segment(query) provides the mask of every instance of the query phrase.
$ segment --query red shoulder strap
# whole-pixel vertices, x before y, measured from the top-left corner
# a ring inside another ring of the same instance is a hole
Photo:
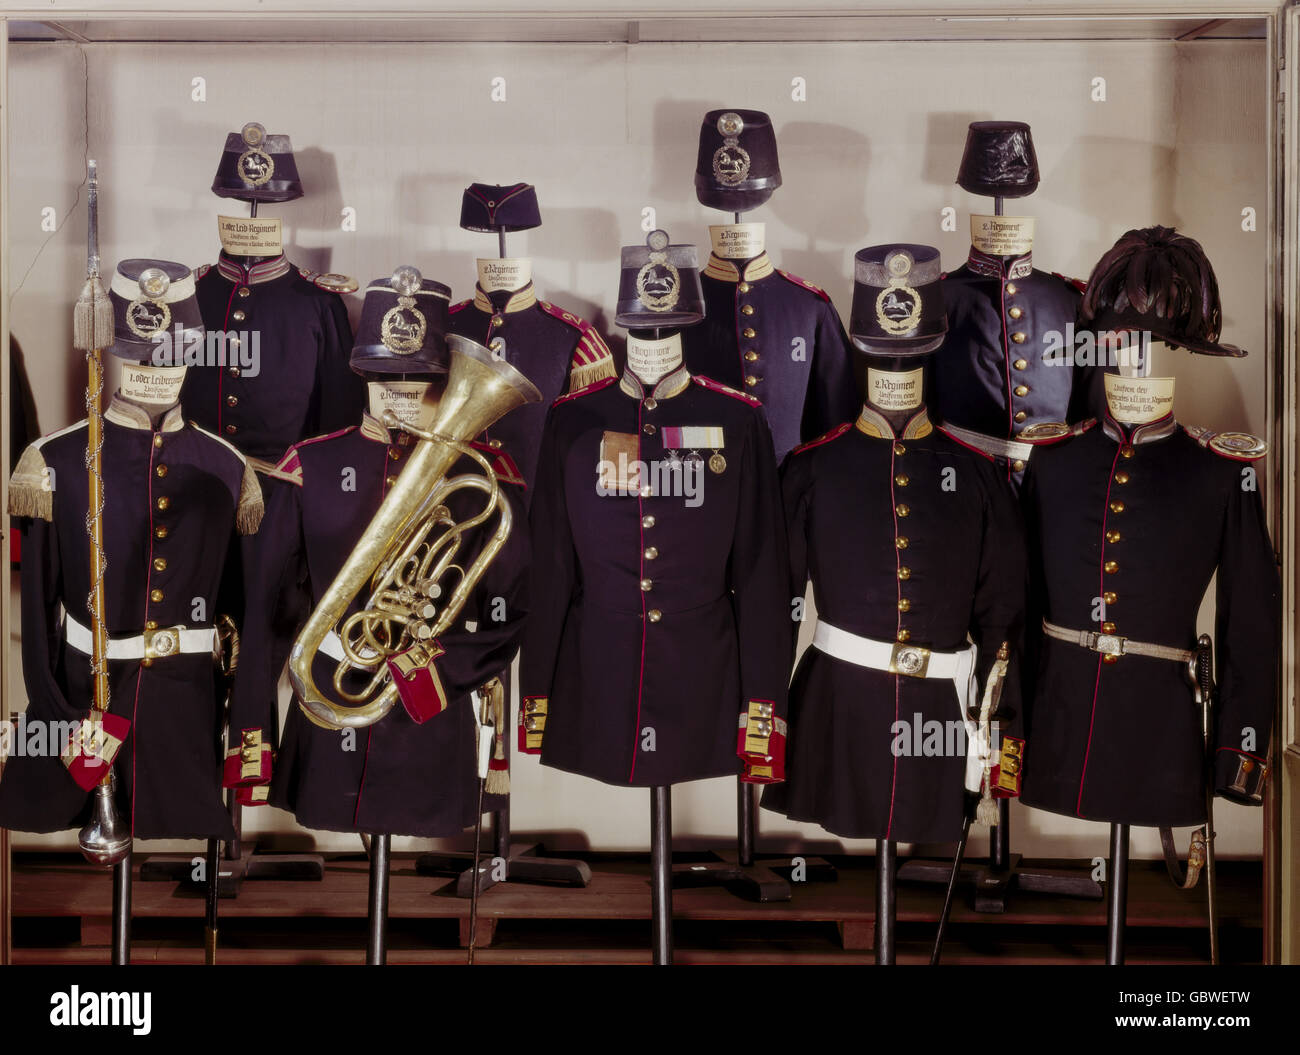
[[[825,444],[843,435],[853,427],[853,422],[845,422],[821,436],[797,446],[792,450],[790,454],[798,454]]]
[[[760,400],[755,397],[729,387],[702,375],[692,375],[692,380],[706,389],[743,401],[753,406],[758,407],[762,405]]]
[[[553,402],[552,406],[557,406],[563,403],[602,389],[618,380],[612,376],[592,383],[560,396]]]
[[[509,454],[504,450],[479,441],[471,441],[470,446],[474,449],[487,456],[493,470],[501,482],[508,483],[524,487],[526,482],[516,464]]]
[[[831,298],[824,290],[812,283],[798,276],[786,271],[780,269],[776,269],[777,273],[786,280],[817,295],[823,300],[829,303]]]

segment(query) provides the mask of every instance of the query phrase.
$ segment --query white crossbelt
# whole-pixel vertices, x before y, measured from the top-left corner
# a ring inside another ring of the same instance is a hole
[[[967,713],[978,704],[978,687],[974,671],[978,648],[973,642],[967,649],[957,652],[935,652],[916,646],[879,641],[851,633],[819,619],[812,642],[819,650],[835,658],[860,666],[894,673],[903,676],[952,680],[956,692],[960,714],[967,736],[965,783],[967,789],[976,793],[980,791],[985,761],[992,755],[991,737]]]
[[[217,628],[212,627],[191,629],[182,627],[168,627],[151,632],[150,636],[154,641],[154,653],[160,657],[170,654],[215,654]],[[112,638],[108,641],[106,658],[110,660],[139,660],[145,658],[145,633],[128,637]],[[65,615],[65,638],[70,647],[91,656],[93,648],[93,632],[70,615]],[[167,644],[162,644],[162,637],[172,638]]]
[[[1033,444],[990,436],[950,424],[944,423],[943,429],[957,438],[992,456],[1015,460],[1027,461],[1034,449]]]

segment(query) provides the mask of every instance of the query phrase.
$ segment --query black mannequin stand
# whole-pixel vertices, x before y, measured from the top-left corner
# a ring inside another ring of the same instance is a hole
[[[897,888],[896,880],[897,862],[897,845],[895,841],[876,839],[876,888],[874,940],[875,964],[880,965],[894,965],[896,961]]]
[[[113,866],[113,883],[112,940],[111,963],[116,966],[130,964],[132,881],[133,855],[129,853]]]
[[[652,961],[654,965],[671,965],[673,958],[672,925],[671,836],[671,786],[656,786],[651,789],[651,838]]]
[[[1123,965],[1125,954],[1125,940],[1130,832],[1130,825],[1114,823],[1110,824],[1110,853],[1107,892],[1107,965]]]
[[[387,930],[389,899],[391,834],[372,834],[370,841],[366,965],[385,965],[387,953]]]

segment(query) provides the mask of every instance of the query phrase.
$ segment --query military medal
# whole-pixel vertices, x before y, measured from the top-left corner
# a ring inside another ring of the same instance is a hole
[[[681,472],[683,465],[683,461],[676,449],[670,449],[667,462],[669,469],[674,472]]]
[[[170,307],[160,299],[170,287],[170,277],[160,268],[152,267],[142,272],[138,281],[142,295],[128,303],[125,313],[125,321],[132,333],[143,340],[151,340],[168,329],[171,321]]]
[[[236,171],[241,179],[255,187],[264,185],[272,178],[275,169],[274,160],[262,147],[267,134],[263,125],[253,122],[245,125],[240,134],[247,148],[237,160]]]
[[[693,450],[685,457],[685,463],[694,470],[698,471],[703,464],[704,460],[701,454],[697,450]]]
[[[727,112],[720,116],[717,123],[718,132],[724,137],[723,145],[715,150],[712,160],[713,174],[720,184],[732,188],[744,181],[749,173],[751,161],[749,153],[739,145],[739,136],[744,127],[743,119],[736,112]]]
[[[665,447],[670,448],[670,465],[680,465],[682,461],[677,454],[678,449],[689,450],[684,462],[698,472],[706,464],[700,449],[711,449],[712,453],[707,462],[709,469],[716,474],[721,474],[726,469],[726,460],[720,452],[725,442],[723,428],[715,426],[666,426],[660,430]]]
[[[875,307],[877,321],[885,333],[895,336],[903,336],[915,330],[920,321],[922,308],[922,297],[917,290],[905,283],[915,261],[909,253],[900,250],[889,255],[884,262],[889,284],[879,292]]]
[[[720,474],[726,469],[726,460],[720,452],[715,451],[708,460],[708,466],[710,470],[716,474]]]
[[[381,338],[386,348],[398,355],[410,355],[422,347],[427,328],[427,321],[423,313],[417,309],[414,293],[421,288],[423,280],[419,270],[410,266],[403,266],[395,270],[390,280],[390,285],[398,294],[398,304],[386,312],[381,322]]]
[[[669,237],[666,231],[657,228],[647,236],[647,245],[650,249],[649,260],[638,272],[636,283],[638,297],[647,309],[656,312],[670,311],[677,306],[681,289],[680,273],[668,258]]]

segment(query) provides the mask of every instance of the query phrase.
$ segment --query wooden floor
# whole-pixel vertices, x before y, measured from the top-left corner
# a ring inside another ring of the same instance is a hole
[[[871,858],[831,858],[839,873],[834,882],[795,882],[791,901],[754,904],[722,888],[678,889],[673,894],[675,960],[682,963],[871,963],[874,919],[874,871]],[[647,857],[591,854],[592,884],[580,889],[505,883],[480,897],[476,961],[484,963],[644,963],[649,962],[650,870]],[[327,855],[324,882],[244,881],[234,897],[221,900],[220,963],[359,963],[364,953],[367,861],[359,855]],[[111,877],[70,854],[16,854],[13,886],[15,963],[106,963]],[[1003,915],[975,913],[968,894],[959,893],[945,948],[945,963],[1080,963],[1104,959],[1105,903],[1014,891]],[[462,963],[469,934],[469,902],[454,895],[453,880],[417,875],[413,855],[393,855],[389,963]],[[1129,880],[1128,963],[1197,963],[1206,961],[1203,887],[1188,893],[1173,888],[1157,862],[1134,862]],[[133,884],[133,960],[139,962],[202,963],[202,893],[174,882],[137,882]],[[1220,863],[1220,917],[1224,962],[1259,962],[1262,952],[1260,865],[1256,862]],[[899,962],[926,962],[944,892],[937,886],[901,881],[898,896]]]

